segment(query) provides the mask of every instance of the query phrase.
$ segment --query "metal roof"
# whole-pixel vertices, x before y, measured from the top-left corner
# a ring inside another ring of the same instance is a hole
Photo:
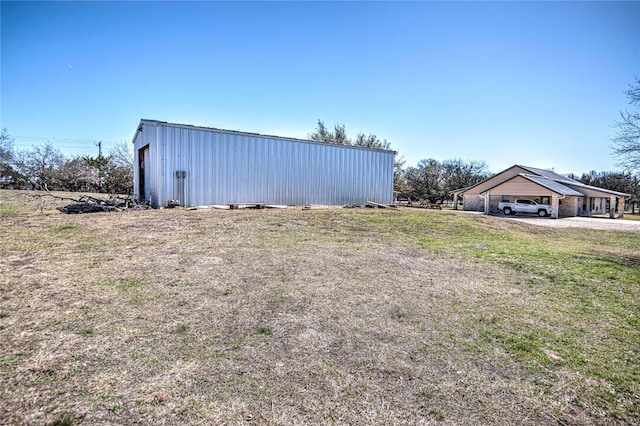
[[[373,148],[347,144],[335,144],[327,142],[296,138],[264,134],[235,130],[222,129],[218,128],[193,125],[187,124],[175,123],[150,119],[141,119],[138,128],[134,134],[133,141],[135,141],[137,135],[141,130],[143,124],[151,124],[185,128],[206,131],[213,131],[239,135],[262,137],[297,142],[344,147],[349,148],[373,151],[392,152],[395,154],[398,152],[394,150]]]
[[[468,187],[453,191],[450,193],[463,193],[468,190],[498,176],[503,173],[516,167],[526,170],[530,173],[520,173],[514,177],[519,176],[523,177],[554,192],[564,196],[586,196],[586,194],[579,189],[587,189],[601,192],[616,196],[628,198],[630,194],[615,191],[603,188],[587,185],[575,180],[559,174],[554,171],[519,165],[515,165],[483,181]],[[513,177],[502,181],[482,192],[488,191],[512,179]]]
[[[567,177],[559,174],[551,170],[547,170],[535,168],[527,166],[517,165],[519,167],[528,171],[534,175],[546,177],[555,181],[560,182],[574,184],[580,184],[580,182],[576,180]]]
[[[567,186],[555,180],[548,177],[520,173],[519,175],[530,181],[546,188],[558,194],[565,196],[585,196],[585,194]]]
[[[576,183],[571,182],[573,183],[568,184],[568,186],[587,189],[607,193],[609,194],[627,198],[631,196],[630,194],[611,190],[599,187],[592,186],[584,184],[580,182],[574,182]]]

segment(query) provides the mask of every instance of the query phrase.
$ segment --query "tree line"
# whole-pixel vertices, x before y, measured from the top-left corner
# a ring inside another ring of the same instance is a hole
[[[30,189],[55,191],[90,192],[129,194],[133,193],[133,157],[128,149],[128,145],[124,142],[114,147],[107,156],[100,156],[95,157],[85,156],[67,157],[59,150],[49,143],[33,147],[26,150],[15,150],[13,146],[14,140],[5,128],[0,135],[0,189]]]
[[[49,143],[24,150],[14,150],[13,139],[5,128],[0,135],[0,189],[26,189],[97,192],[127,194],[133,193],[133,157],[126,142],[115,146],[107,156],[85,156],[67,157]],[[396,154],[394,165],[394,191],[399,198],[423,199],[435,204],[452,199],[452,191],[474,185],[492,176],[485,161],[453,159],[441,161],[434,159],[423,159],[415,166],[405,167],[406,162],[402,155]],[[631,194],[630,203],[633,209],[640,204],[640,175],[629,172],[592,172],[579,176],[572,174],[567,176],[585,184]],[[358,133],[354,139],[348,137],[344,124],[337,124],[331,130],[319,119],[315,131],[309,134],[309,139],[320,142],[364,147],[377,149],[392,150],[391,143],[385,139],[380,139],[374,134]],[[638,141],[638,133],[629,132],[625,135],[626,141]],[[634,114],[625,112],[627,121],[633,122]],[[638,104],[637,90],[629,92],[635,95],[633,104]],[[637,167],[633,160],[624,165]]]
[[[493,176],[485,161],[454,159],[439,161],[435,159],[423,159],[415,166],[405,167],[405,161],[402,155],[396,154],[394,165],[394,191],[399,198],[409,198],[413,200],[427,200],[431,203],[438,204],[451,200],[453,191],[474,185]],[[636,205],[640,205],[640,174],[635,175],[630,172],[621,172],[611,171],[599,172],[594,171],[580,175],[569,174],[568,177],[589,185],[625,193],[631,194],[630,204],[634,213]],[[318,120],[316,130],[308,135],[311,140],[328,143],[358,146],[370,148],[392,150],[391,143],[385,139],[381,140],[374,134],[358,133],[355,139],[348,137],[344,124],[335,124],[333,130],[327,128],[323,120]],[[623,116],[631,120],[632,113],[624,113]],[[633,135],[626,134],[626,140],[631,140]],[[638,94],[639,89],[632,93]],[[626,166],[632,164],[627,161]]]

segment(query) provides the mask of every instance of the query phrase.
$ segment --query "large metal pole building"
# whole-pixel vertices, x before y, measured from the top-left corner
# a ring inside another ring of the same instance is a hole
[[[393,168],[395,152],[250,133],[163,122],[143,119],[134,135],[134,193],[137,199],[150,200],[153,207],[166,206],[169,200],[178,200],[183,206],[200,206],[239,203],[258,203],[288,205],[320,204],[325,205],[360,205],[370,201],[382,204],[391,204],[393,197]]]

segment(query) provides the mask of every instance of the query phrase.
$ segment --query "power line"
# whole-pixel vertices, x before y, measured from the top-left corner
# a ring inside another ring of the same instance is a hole
[[[114,141],[101,138],[88,139],[66,138],[49,137],[33,136],[27,136],[15,135],[11,137],[16,141],[22,141],[26,143],[40,143],[53,142],[68,143],[79,144],[94,145],[100,142],[108,144],[117,144],[122,141]]]

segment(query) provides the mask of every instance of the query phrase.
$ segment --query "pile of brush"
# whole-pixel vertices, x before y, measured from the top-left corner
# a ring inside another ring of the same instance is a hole
[[[106,199],[97,198],[88,195],[84,195],[72,203],[65,206],[58,207],[57,209],[62,212],[68,214],[94,213],[97,212],[118,212],[130,209],[147,209],[151,207],[145,202],[142,203],[129,196],[125,197],[119,196],[111,196]]]

